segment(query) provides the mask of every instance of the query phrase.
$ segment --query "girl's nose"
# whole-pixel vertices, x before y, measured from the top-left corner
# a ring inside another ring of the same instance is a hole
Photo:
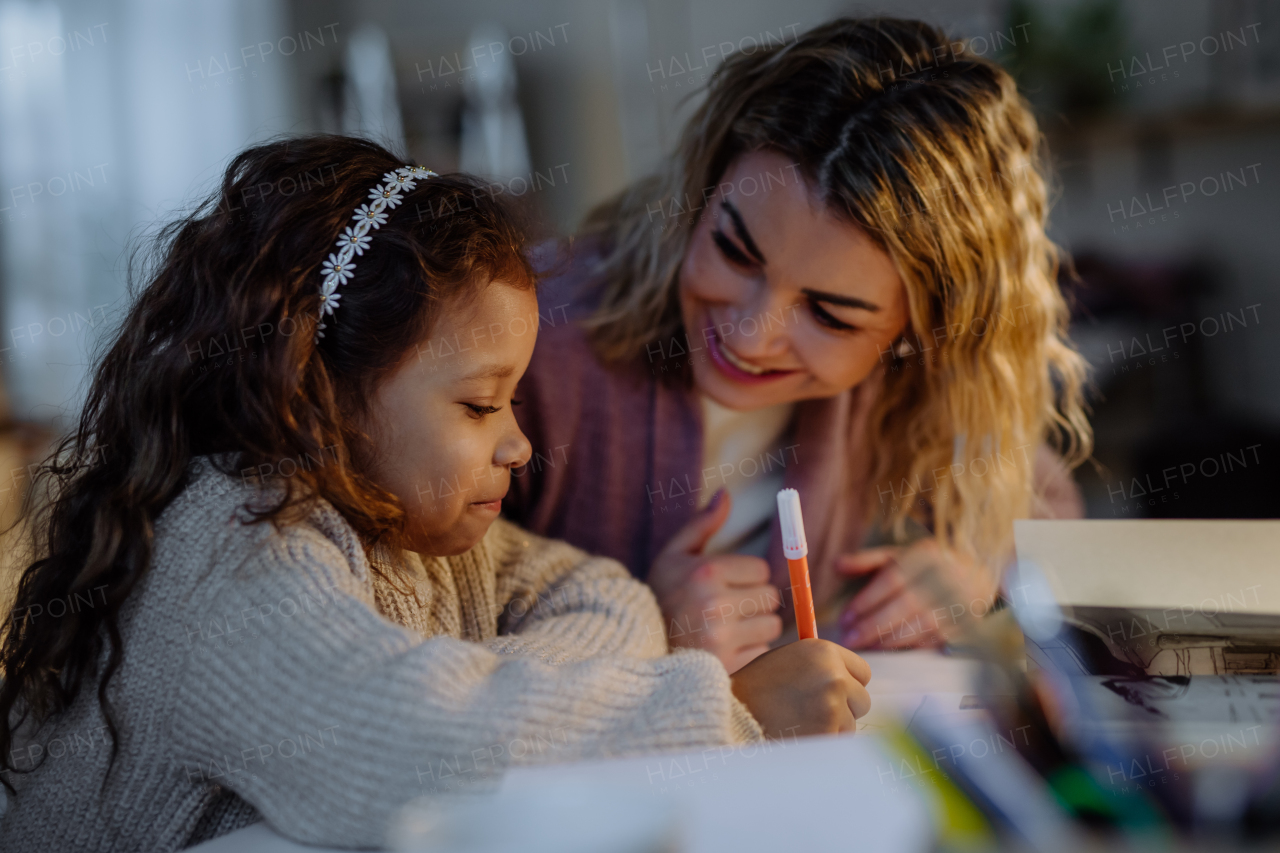
[[[528,463],[532,456],[532,448],[530,443],[519,427],[515,425],[513,420],[511,430],[499,443],[495,451],[494,462],[496,466],[509,468],[520,467]]]

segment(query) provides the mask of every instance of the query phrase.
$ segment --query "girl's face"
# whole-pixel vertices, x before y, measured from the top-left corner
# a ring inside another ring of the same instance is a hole
[[[888,254],[873,243],[862,228],[832,217],[801,177],[797,166],[775,152],[757,152],[739,157],[731,164],[695,230],[680,272],[679,292],[684,325],[693,348],[702,347],[693,357],[693,377],[699,390],[726,407],[743,411],[804,399],[833,396],[863,381],[877,365],[890,359],[889,348],[908,325],[906,290]]]
[[[407,546],[424,555],[445,556],[463,553],[478,543],[496,517],[509,486],[511,468],[528,463],[532,449],[512,415],[513,393],[531,358],[537,331],[537,302],[535,292],[495,281],[487,286],[471,301],[444,309],[427,338],[406,354],[373,396],[369,429],[375,445],[374,481],[398,497],[407,511]]]

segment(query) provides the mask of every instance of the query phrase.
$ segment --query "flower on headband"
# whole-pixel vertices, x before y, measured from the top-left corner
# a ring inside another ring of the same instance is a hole
[[[322,292],[321,297],[321,315],[329,314],[333,314],[342,295],[336,292],[327,294]]]
[[[320,315],[323,320],[324,314],[333,314],[342,296],[336,292],[338,287],[343,281],[335,274],[325,278],[321,288],[321,310]]]
[[[393,184],[380,185],[370,190],[369,197],[375,200],[375,204],[380,198],[386,206],[393,209],[402,202],[400,186]]]
[[[407,169],[401,169],[384,174],[383,179],[389,185],[393,184],[405,190],[413,190],[416,186],[416,181],[413,180],[413,174],[411,170]]]
[[[357,209],[355,214],[352,218],[357,220],[362,223],[368,223],[372,228],[376,229],[387,222],[387,216],[384,211],[385,205],[380,198],[372,204],[363,204]]]
[[[367,228],[362,230],[358,226],[355,230],[349,225],[338,239],[336,246],[340,249],[352,248],[356,255],[362,255],[364,250],[368,248],[372,240]]]
[[[355,265],[348,259],[336,253],[331,253],[329,257],[322,265],[322,273],[324,277],[324,288],[329,289],[329,293],[339,284],[344,284],[352,278]]]

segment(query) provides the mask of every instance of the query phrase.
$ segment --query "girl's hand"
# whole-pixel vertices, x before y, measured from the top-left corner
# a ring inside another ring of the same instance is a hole
[[[746,705],[768,737],[780,737],[855,731],[857,719],[869,712],[871,701],[865,686],[870,681],[870,667],[860,656],[831,642],[819,639],[801,639],[768,652],[753,660],[731,677],[732,690],[735,696]]]
[[[702,556],[704,545],[727,520],[732,502],[728,493],[721,489],[706,508],[685,525],[666,546],[651,566],[648,582],[658,598],[671,646],[699,648],[713,653],[731,674],[769,649],[769,644],[782,633],[781,618],[773,612],[782,604],[778,589],[769,584],[769,567],[762,558],[739,555]]]
[[[842,641],[847,647],[893,649],[941,645],[965,618],[984,616],[994,601],[998,581],[987,568],[942,547],[932,537],[907,546],[886,546],[866,549],[837,559],[836,570],[848,575],[876,573],[869,583],[851,600],[841,618]]]

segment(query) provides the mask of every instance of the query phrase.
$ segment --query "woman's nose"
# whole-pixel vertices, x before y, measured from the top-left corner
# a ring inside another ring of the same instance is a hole
[[[793,299],[778,288],[765,284],[755,295],[755,299],[737,305],[737,315],[733,324],[732,337],[726,336],[727,341],[734,350],[745,357],[759,358],[783,355],[790,347],[790,337],[795,331],[798,312]]]

